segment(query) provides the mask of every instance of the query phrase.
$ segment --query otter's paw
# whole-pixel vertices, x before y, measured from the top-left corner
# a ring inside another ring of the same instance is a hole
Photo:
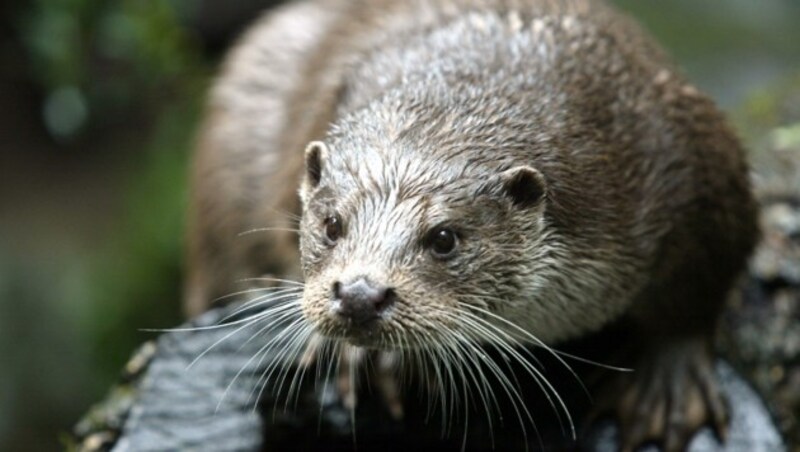
[[[389,412],[393,418],[398,420],[402,418],[404,412],[397,377],[397,368],[398,358],[396,352],[388,351],[368,351],[362,348],[341,344],[336,355],[338,356],[337,373],[334,386],[337,395],[343,406],[349,410],[354,410],[358,401],[357,396],[358,376],[364,369],[368,370],[367,375],[375,385],[383,398]],[[300,359],[300,366],[309,367],[317,362],[322,341],[318,336],[314,336],[309,342],[305,351]],[[367,364],[370,359],[375,365]]]
[[[720,440],[724,440],[728,423],[728,415],[725,401],[718,387],[713,367],[713,360],[707,346],[701,343],[690,343],[658,350],[641,361],[632,373],[621,375],[614,393],[618,398],[611,408],[615,411],[619,424],[620,449],[625,452],[634,451],[646,443],[657,443],[666,452],[676,452],[685,450],[695,433],[702,427],[708,425],[714,430]]]

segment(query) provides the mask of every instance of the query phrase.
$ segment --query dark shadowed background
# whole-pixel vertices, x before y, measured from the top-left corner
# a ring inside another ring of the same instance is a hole
[[[64,435],[86,409],[104,394],[133,348],[153,335],[140,329],[170,327],[181,321],[179,304],[187,155],[207,87],[222,54],[244,25],[275,1],[263,0],[16,0],[0,5],[0,450],[52,450],[61,447]],[[667,47],[698,86],[712,94],[727,111],[752,149],[760,147],[766,137],[777,137],[800,151],[800,95],[788,105],[782,92],[800,93],[800,1],[794,0],[618,0],[621,7],[636,16]]]

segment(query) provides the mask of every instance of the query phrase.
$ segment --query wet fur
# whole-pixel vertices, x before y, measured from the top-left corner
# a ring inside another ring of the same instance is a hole
[[[331,279],[366,274],[396,284],[402,300],[375,345],[390,346],[391,332],[422,330],[430,333],[464,302],[497,314],[548,343],[582,336],[617,320],[655,344],[686,336],[709,337],[727,293],[753,246],[756,234],[755,215],[742,148],[712,102],[689,84],[636,25],[598,1],[350,1],[324,0],[292,3],[260,20],[234,49],[213,89],[194,164],[188,259],[187,310],[195,314],[214,298],[236,291],[235,280],[270,274],[306,279],[304,313],[321,331],[336,337],[336,327],[324,320]],[[438,221],[450,221],[466,229],[462,258],[443,264],[421,257],[418,236]],[[547,196],[535,206],[517,207],[501,193],[499,175],[518,166],[532,166],[544,176]],[[319,187],[303,179],[303,150],[312,140],[321,140],[329,147]],[[321,222],[334,208],[347,219],[349,239],[329,251],[321,246]],[[240,237],[243,232],[262,228],[270,230]],[[287,213],[303,216],[299,226]]]

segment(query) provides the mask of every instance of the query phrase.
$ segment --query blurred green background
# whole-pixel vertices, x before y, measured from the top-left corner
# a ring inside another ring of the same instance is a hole
[[[62,437],[88,407],[104,394],[133,348],[153,335],[140,329],[170,327],[180,322],[180,289],[183,215],[186,198],[186,163],[205,92],[223,52],[246,24],[274,2],[266,0],[37,0],[4,2],[0,10],[0,450],[52,450],[60,447]],[[730,112],[744,137],[754,143],[765,130],[781,125],[783,116],[772,113],[776,87],[800,83],[800,0],[671,0],[620,0],[616,2],[641,20],[670,50],[691,78]]]

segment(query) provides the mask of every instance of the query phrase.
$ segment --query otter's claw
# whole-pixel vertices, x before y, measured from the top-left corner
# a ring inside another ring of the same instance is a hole
[[[368,377],[373,379],[392,417],[397,420],[402,419],[404,412],[397,377],[397,353],[390,351],[368,351],[363,348],[341,344],[338,351],[338,372],[335,379],[335,390],[345,409],[354,410],[357,404],[357,376],[370,358],[377,363]],[[317,363],[321,347],[324,341],[320,336],[314,335],[309,342],[298,364],[302,367],[309,367]]]
[[[365,352],[362,348],[354,347],[344,346],[339,354],[339,359],[338,374],[336,377],[336,387],[344,405],[349,410],[354,410],[357,402],[357,392],[356,378],[359,372],[359,367],[365,363]]]
[[[396,352],[384,352],[378,352],[377,380],[378,386],[391,415],[393,419],[398,420],[403,419],[404,411],[399,386],[397,379],[398,357]]]
[[[620,427],[620,449],[624,452],[631,452],[647,443],[658,443],[665,452],[676,452],[685,450],[693,436],[701,427],[708,425],[712,427],[720,440],[724,440],[728,422],[728,414],[725,402],[718,388],[710,352],[701,344],[684,344],[649,356],[636,368],[634,373],[619,376],[617,391],[608,392],[620,396],[615,402],[607,402],[606,406],[615,411]]]

